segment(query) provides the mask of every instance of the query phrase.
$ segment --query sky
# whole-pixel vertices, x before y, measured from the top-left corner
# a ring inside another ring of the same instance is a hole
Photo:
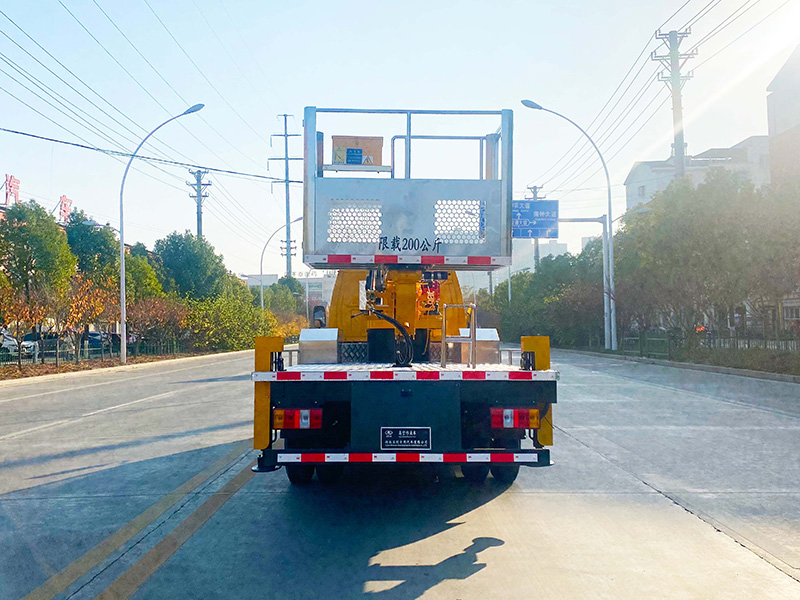
[[[685,131],[689,154],[732,145],[748,137],[767,134],[766,87],[797,44],[800,0],[553,1],[357,2],[219,0],[0,0],[0,85],[0,127],[130,153],[149,130],[193,104],[205,103],[205,109],[166,125],[142,151],[148,155],[251,174],[283,177],[282,164],[267,159],[283,155],[281,113],[291,114],[289,132],[301,134],[303,107],[514,110],[514,197],[524,197],[527,185],[542,185],[549,199],[559,199],[562,217],[595,217],[605,213],[605,182],[596,157],[582,145],[578,131],[557,117],[521,107],[520,100],[527,97],[578,122],[594,136],[610,167],[615,219],[625,211],[623,182],[634,161],[667,159],[672,139],[672,120],[667,88],[655,78],[658,65],[648,58],[651,50],[665,51],[653,33],[692,25],[681,50],[700,44],[685,68],[695,71],[684,87]],[[100,222],[119,226],[118,197],[124,162],[105,154],[0,132],[0,170],[21,180],[21,199],[33,199],[52,210],[62,195]],[[264,180],[211,173],[203,224],[204,234],[234,273],[258,273],[262,246],[284,220],[284,188]],[[154,166],[137,161],[125,187],[125,240],[149,245],[173,231],[195,230],[195,209],[186,166]],[[445,146],[428,152],[430,172],[460,175],[478,163],[468,149]],[[384,120],[371,128],[344,120],[332,122],[330,133],[394,136],[402,127]],[[582,237],[599,234],[591,225],[562,224],[560,241],[579,253]],[[285,269],[278,234],[266,249],[264,273],[277,273]],[[292,219],[302,215],[302,185],[290,187]],[[458,122],[454,130],[487,133],[495,127]],[[302,137],[291,137],[290,154],[302,157]],[[292,178],[301,179],[301,161],[293,162]],[[427,122],[430,132],[444,132],[444,124]],[[305,271],[300,255],[294,259],[293,271]],[[295,226],[292,237],[301,248],[301,227]],[[426,159],[415,176],[429,176]]]

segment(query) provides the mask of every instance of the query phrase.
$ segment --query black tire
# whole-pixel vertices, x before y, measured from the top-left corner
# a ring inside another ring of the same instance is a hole
[[[344,464],[332,464],[320,465],[316,467],[317,476],[322,484],[329,485],[336,483],[342,475],[344,470]]]
[[[479,464],[463,464],[461,467],[461,471],[464,478],[471,483],[480,484],[484,482],[488,475],[490,470],[489,465]]]
[[[513,483],[519,474],[520,465],[493,465],[491,468],[491,472],[493,477],[502,483],[507,484]]]
[[[314,465],[304,465],[286,465],[285,468],[289,481],[294,485],[305,485],[309,483],[313,477],[314,471]]]

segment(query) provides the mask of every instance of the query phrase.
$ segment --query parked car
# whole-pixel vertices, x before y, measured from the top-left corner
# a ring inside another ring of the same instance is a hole
[[[88,344],[90,349],[98,349],[102,347],[108,348],[111,342],[109,334],[101,332],[93,332],[88,332]]]
[[[0,344],[0,357],[4,356],[12,356],[16,357],[20,351],[20,344],[14,337],[6,333],[2,333],[2,344]],[[33,341],[23,340],[21,345],[23,357],[28,357],[34,354],[38,348],[38,344]]]

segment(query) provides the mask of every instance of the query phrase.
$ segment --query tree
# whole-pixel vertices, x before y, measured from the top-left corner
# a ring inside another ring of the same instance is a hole
[[[105,312],[108,307],[114,305],[114,295],[106,289],[99,287],[83,273],[77,273],[72,278],[69,284],[63,304],[65,308],[64,330],[72,335],[75,349],[75,362],[79,363],[80,345],[83,333],[87,326]]]
[[[158,343],[161,352],[165,344],[169,339],[177,337],[185,326],[189,311],[184,303],[175,297],[150,297],[140,299],[130,306],[127,313],[127,322],[130,332],[136,335],[139,340],[146,339]]]
[[[23,348],[22,341],[25,332],[41,322],[47,311],[46,305],[35,289],[27,291],[15,289],[5,281],[0,281],[0,305],[2,312],[3,323],[17,341],[17,353],[18,369],[22,369],[21,361]]]
[[[252,303],[249,290],[240,282],[234,282],[229,280],[222,293],[216,296],[189,302],[190,311],[187,321],[195,346],[204,349],[222,351],[246,349],[254,347],[254,339],[258,336],[271,335],[277,328],[277,319],[268,309],[263,311]]]
[[[163,264],[165,280],[174,281],[174,291],[186,297],[201,299],[220,293],[223,281],[227,274],[222,256],[216,254],[213,247],[201,236],[196,236],[187,231],[183,234],[173,232],[163,239],[157,240],[155,244],[155,253],[159,255]]]
[[[280,283],[275,283],[264,290],[264,305],[274,313],[296,313],[296,303],[295,298],[290,288]]]
[[[47,288],[63,289],[74,272],[77,259],[71,252],[65,235],[59,228],[54,218],[34,201],[14,205],[5,211],[5,219],[0,222],[0,267],[5,273],[9,283],[14,290],[23,292],[28,299]]]
[[[84,224],[93,220],[80,209],[71,213],[66,225],[67,238],[71,251],[77,258],[78,269],[94,280],[103,279],[113,276],[118,269],[119,244],[115,237],[113,230],[109,227],[100,227]]]
[[[146,258],[132,255],[126,257],[126,297],[127,303],[133,303],[141,299],[157,298],[164,295],[163,289],[155,271]]]

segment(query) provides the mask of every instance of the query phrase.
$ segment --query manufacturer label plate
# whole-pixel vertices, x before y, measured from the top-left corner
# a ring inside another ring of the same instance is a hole
[[[381,450],[395,450],[399,449],[416,450],[431,450],[431,427],[381,427]]]

